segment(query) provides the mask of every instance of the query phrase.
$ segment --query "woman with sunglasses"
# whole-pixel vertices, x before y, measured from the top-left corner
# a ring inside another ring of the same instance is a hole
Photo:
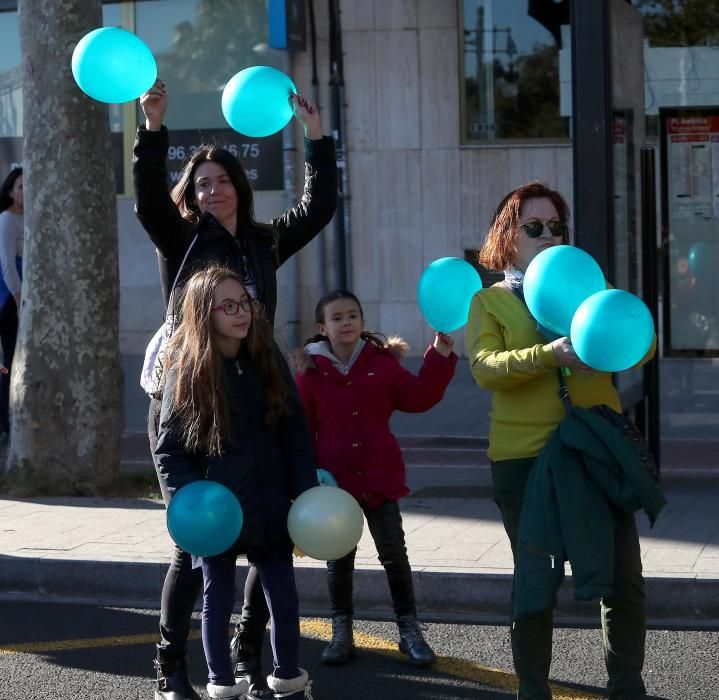
[[[493,392],[488,454],[491,464],[494,500],[498,506],[517,563],[519,521],[529,475],[535,460],[567,412],[559,396],[558,368],[570,368],[565,379],[573,404],[586,408],[603,403],[621,412],[621,404],[610,373],[595,372],[578,358],[568,337],[546,338],[523,302],[522,283],[528,265],[538,253],[552,246],[569,243],[568,207],[561,194],[536,181],[510,192],[499,204],[478,258],[484,267],[504,272],[504,280],[478,293],[472,301],[467,328],[467,346],[472,372],[479,387]],[[609,698],[646,698],[642,675],[646,623],[644,585],[638,536],[633,515],[618,516],[614,531],[615,567],[613,595],[602,598],[602,621],[605,657],[609,678]],[[553,608],[512,618],[511,641],[515,668],[519,683],[518,699],[552,698],[548,680],[552,654]],[[644,361],[650,359],[655,349],[653,345]]]

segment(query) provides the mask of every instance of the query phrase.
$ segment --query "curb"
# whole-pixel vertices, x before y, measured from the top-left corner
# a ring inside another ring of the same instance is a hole
[[[26,595],[50,599],[57,598],[156,609],[159,605],[162,587],[168,564],[164,562],[141,562],[46,559],[2,556],[0,560],[0,594]],[[498,617],[508,621],[512,579],[509,574],[419,570],[414,572],[417,603],[421,617],[476,622]],[[649,621],[681,620],[688,625],[714,625],[719,623],[719,579],[688,577],[650,577],[646,579],[647,613]],[[356,609],[368,617],[385,617],[392,611],[384,569],[378,568],[356,569],[354,579],[354,596]],[[328,615],[326,568],[321,565],[300,564],[295,567],[295,576],[303,614]],[[574,601],[570,576],[560,590],[556,618],[569,618],[596,624],[599,619],[599,601]],[[239,562],[237,586],[238,597],[247,571],[247,565]],[[236,610],[240,609],[242,600],[238,598]]]

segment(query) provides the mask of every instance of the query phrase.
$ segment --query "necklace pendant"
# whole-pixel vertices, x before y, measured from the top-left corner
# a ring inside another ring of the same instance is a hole
[[[238,361],[236,361],[234,362],[236,370],[236,371],[239,377],[243,375],[243,371],[240,366]]]

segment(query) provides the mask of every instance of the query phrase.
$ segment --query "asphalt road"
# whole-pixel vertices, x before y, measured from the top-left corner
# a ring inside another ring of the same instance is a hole
[[[154,645],[158,611],[21,599],[6,596],[0,600],[0,700],[152,700]],[[314,680],[313,700],[378,698],[443,700],[471,698],[504,699],[515,697],[507,626],[499,625],[466,625],[436,622],[428,624],[426,635],[440,657],[435,669],[416,671],[396,650],[395,625],[385,621],[357,621],[355,637],[361,652],[353,663],[341,668],[325,668],[317,661],[329,632],[328,620],[302,619],[302,662]],[[708,700],[718,697],[719,630],[651,629],[648,636],[645,678],[651,697],[672,700]],[[605,678],[599,629],[593,628],[557,628],[552,672],[555,699],[603,697]],[[204,698],[205,669],[197,619],[189,647],[191,676]]]

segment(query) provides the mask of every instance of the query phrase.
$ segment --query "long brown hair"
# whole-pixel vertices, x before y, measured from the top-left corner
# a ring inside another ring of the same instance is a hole
[[[190,451],[216,455],[222,454],[223,439],[232,440],[230,403],[223,380],[224,362],[211,321],[214,290],[227,278],[236,281],[246,291],[241,277],[229,268],[213,266],[193,274],[184,288],[180,323],[168,343],[164,370],[165,376],[173,366],[178,374],[173,399],[174,411],[180,422],[185,447]],[[267,410],[265,416],[266,423],[274,423],[287,412],[287,400],[288,388],[276,356],[271,329],[258,302],[252,301],[252,319],[243,346],[251,362],[258,370],[264,386]]]
[[[522,206],[527,200],[539,198],[546,198],[550,200],[556,209],[560,219],[563,223],[567,223],[569,218],[569,208],[565,200],[559,192],[552,190],[543,183],[538,181],[533,181],[514,190],[505,196],[498,206],[494,214],[485,240],[478,254],[479,262],[486,268],[502,272],[513,264],[516,256],[515,240]],[[562,243],[569,243],[568,235],[562,239]]]

